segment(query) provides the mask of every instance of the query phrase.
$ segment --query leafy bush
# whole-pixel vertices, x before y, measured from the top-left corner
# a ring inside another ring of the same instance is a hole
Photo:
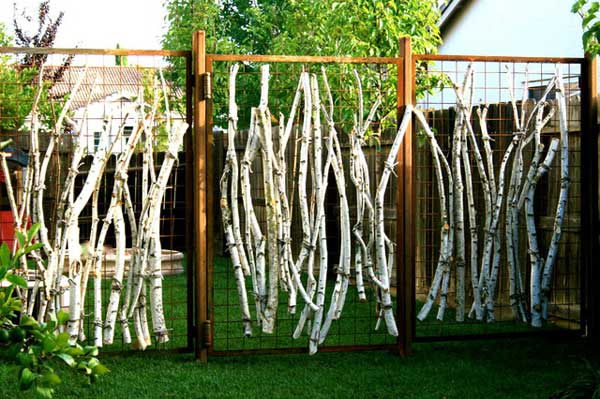
[[[69,333],[61,332],[69,318],[68,312],[60,311],[46,322],[40,323],[28,315],[21,314],[21,302],[15,293],[17,288],[27,290],[27,281],[16,272],[20,265],[20,258],[42,246],[31,242],[39,229],[39,225],[35,225],[26,233],[16,232],[19,247],[13,255],[5,242],[0,247],[0,356],[16,363],[20,366],[19,373],[19,390],[34,389],[39,395],[49,398],[53,396],[55,386],[62,383],[58,373],[65,365],[78,373],[82,373],[92,382],[109,370],[97,360],[98,348],[91,346],[69,345]]]

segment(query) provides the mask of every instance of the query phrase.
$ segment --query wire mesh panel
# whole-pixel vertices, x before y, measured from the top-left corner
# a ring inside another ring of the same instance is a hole
[[[240,68],[236,81],[236,101],[238,108],[237,135],[235,139],[236,157],[241,166],[247,147],[252,108],[260,105],[260,66],[268,63],[270,70],[268,101],[275,148],[279,145],[280,122],[287,122],[302,72],[308,72],[317,79],[321,101],[328,114],[332,114],[339,140],[346,180],[345,191],[349,207],[350,225],[356,225],[356,190],[350,178],[350,136],[358,121],[365,119],[376,100],[380,99],[382,103],[373,116],[373,122],[368,130],[364,151],[369,166],[370,194],[373,198],[397,129],[397,59],[347,60],[334,63],[317,57],[301,59],[262,56],[247,60],[242,57],[232,57],[207,55],[207,70],[211,72],[212,88],[212,131],[214,139],[213,155],[215,199],[220,199],[220,180],[227,162],[228,86],[229,67],[238,62]],[[256,297],[250,276],[245,279],[252,321],[252,337],[245,337],[233,265],[224,232],[219,201],[215,200],[214,221],[209,233],[214,247],[214,258],[209,263],[212,282],[208,309],[212,317],[212,354],[253,351],[304,350],[308,349],[309,335],[305,331],[295,340],[293,335],[306,302],[298,295],[295,313],[288,306],[288,293],[283,289],[279,291],[275,330],[272,334],[262,333],[255,305]],[[341,317],[333,322],[324,344],[318,347],[325,349],[339,349],[391,347],[397,340],[388,334],[384,323],[376,330],[379,309],[373,286],[366,284],[366,301],[360,301],[357,293],[354,266],[350,270],[350,285]],[[299,185],[299,156],[305,105],[301,99],[293,121],[293,128],[284,159],[287,166],[286,183],[291,215],[291,243],[293,258],[297,257],[303,246]],[[325,308],[327,313],[340,262],[341,235],[340,195],[333,172],[329,171],[324,202],[328,260]],[[267,233],[267,207],[262,163],[258,155],[251,164],[250,188],[254,210],[262,232]],[[385,232],[392,241],[396,241],[396,207],[397,179],[392,175],[385,198]],[[315,207],[314,176],[309,175],[307,185],[309,201]],[[364,104],[362,116],[359,109],[359,95],[354,69],[361,78]],[[239,201],[242,236],[246,228],[241,194],[231,201]],[[324,111],[320,114],[325,144],[330,133]],[[331,110],[322,72],[325,71],[332,95]],[[305,264],[301,271],[303,285],[309,275]],[[356,253],[356,242],[352,239],[352,266]],[[391,290],[394,305],[396,292],[395,285]],[[313,274],[319,279],[318,263]],[[314,255],[318,261],[321,252],[317,249]],[[327,149],[324,144],[324,163]],[[391,281],[395,282],[395,269]],[[311,158],[308,170],[313,167]]]
[[[446,297],[448,305],[442,321],[437,319],[440,297],[436,298],[432,309],[424,320],[416,322],[416,338],[421,339],[502,333],[569,330],[579,330],[581,325],[580,301],[581,293],[580,247],[581,161],[581,59],[565,59],[558,64],[551,60],[473,58],[446,56],[424,57],[416,61],[418,65],[425,65],[423,60],[430,59],[429,64],[421,72],[437,83],[426,90],[417,105],[424,113],[441,149],[440,157],[445,157],[451,166],[456,158],[452,151],[454,134],[460,131],[460,110],[454,85],[458,87],[472,86],[463,93],[473,131],[477,146],[485,164],[486,158],[481,119],[484,109],[492,159],[491,163],[497,191],[501,177],[505,180],[504,197],[509,197],[515,153],[511,153],[502,175],[500,171],[504,156],[517,131],[515,113],[510,94],[512,87],[519,121],[533,120],[524,136],[532,136],[537,114],[536,104],[543,100],[544,93],[559,69],[564,80],[568,137],[568,180],[571,185],[549,292],[548,319],[541,328],[531,328],[531,320],[515,320],[512,303],[519,301],[525,305],[527,315],[531,312],[532,261],[525,209],[521,206],[514,228],[508,229],[507,209],[518,205],[515,200],[503,201],[499,214],[497,232],[501,240],[498,275],[494,303],[495,322],[488,323],[467,317],[474,301],[473,270],[481,274],[486,238],[486,188],[491,184],[489,171],[485,182],[479,172],[473,143],[468,141],[468,154],[471,173],[476,226],[470,223],[466,190],[464,195],[465,279],[465,321],[457,323],[457,251],[453,250],[448,270],[450,278]],[[416,312],[420,311],[427,300],[440,262],[441,230],[444,226],[438,183],[430,142],[421,128],[417,126],[418,143],[416,153],[417,177],[417,213]],[[555,222],[561,187],[560,147],[547,173],[539,179],[535,193],[534,209],[539,251],[542,260],[546,259],[555,228]],[[547,104],[539,118],[550,118],[541,132],[541,142],[547,152],[553,138],[560,138],[560,121],[556,86],[545,97]],[[521,284],[522,292],[515,294],[511,287],[510,263],[507,258],[507,230],[513,230],[514,258],[518,269],[514,277]],[[515,186],[524,184],[534,156],[535,144],[523,146],[522,174],[515,177]],[[466,173],[462,165],[460,172],[464,181]],[[466,78],[470,69],[473,77]],[[443,186],[448,190],[447,179]],[[455,241],[458,232],[454,229]]]
[[[190,138],[184,138],[180,146],[171,146],[173,132],[179,129],[184,133],[190,120],[186,85],[188,52],[33,49],[3,48],[0,57],[0,134],[3,140],[12,139],[11,179],[16,185],[17,204],[34,199],[41,186],[42,214],[28,206],[29,223],[42,221],[48,230],[47,239],[42,235],[38,239],[45,244],[40,254],[44,265],[48,265],[50,256],[64,252],[64,268],[55,298],[66,311],[72,310],[73,290],[80,290],[82,328],[78,338],[92,344],[103,342],[95,339],[97,327],[104,331],[104,338],[114,333],[113,343],[104,345],[105,350],[125,350],[130,346],[122,336],[126,321],[133,339],[131,346],[138,348],[132,314],[147,318],[149,332],[145,336],[147,345],[169,349],[190,348],[191,305],[188,288],[191,272],[187,267],[191,239],[187,222],[190,218],[189,184]],[[141,252],[136,233],[144,229],[143,220],[148,213],[153,186],[163,189],[156,189],[160,218],[158,225],[153,225],[153,241],[160,252],[160,267],[149,270],[146,262],[140,271],[129,272],[129,264]],[[155,335],[157,314],[150,309],[160,301],[150,297],[159,287],[168,341],[156,345]],[[2,241],[11,242],[13,233],[13,222],[3,182],[2,186]],[[110,294],[114,299],[118,298],[118,317],[113,332],[106,331]],[[43,163],[47,160],[46,177],[33,187],[34,194],[27,192],[27,175],[45,177],[34,164]],[[36,297],[30,293],[30,302],[35,315],[42,306],[43,286]],[[45,280],[41,270],[33,265],[27,274],[31,283]],[[174,156],[178,158],[163,182],[159,182],[162,169]],[[116,208],[120,208],[125,229],[115,230]],[[141,282],[140,294],[130,292],[128,279]],[[142,297],[136,310],[124,311],[123,302],[134,303],[138,296]],[[65,233],[71,218],[78,232],[75,236]],[[77,256],[80,269],[73,269],[72,260]],[[92,258],[97,258],[100,266],[91,269]],[[104,164],[99,155],[103,150],[106,155]],[[119,243],[124,238],[124,251]],[[78,217],[68,217],[79,211]],[[129,166],[122,169],[121,161]],[[122,260],[125,268],[119,271]]]

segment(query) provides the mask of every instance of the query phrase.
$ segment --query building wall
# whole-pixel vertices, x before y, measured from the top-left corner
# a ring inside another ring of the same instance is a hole
[[[581,20],[579,16],[571,13],[572,0],[472,0],[467,2],[450,23],[443,36],[444,43],[439,50],[440,54],[508,55],[513,56],[550,56],[579,57],[583,56]]]

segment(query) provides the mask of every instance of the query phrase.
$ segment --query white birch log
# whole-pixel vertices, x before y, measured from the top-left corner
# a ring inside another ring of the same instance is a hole
[[[391,299],[389,275],[391,271],[388,268],[388,261],[386,258],[384,212],[384,199],[390,176],[394,170],[399,149],[412,118],[413,108],[411,105],[407,105],[395,138],[385,162],[385,167],[380,178],[375,197],[376,226],[375,235],[378,276],[383,285],[387,289],[381,290],[382,298],[383,314],[389,335],[398,336],[398,331],[395,320],[393,306]]]
[[[235,135],[237,131],[237,106],[235,100],[235,81],[239,67],[237,63],[230,68],[229,83],[229,99],[228,144],[225,169],[221,178],[221,208],[223,227],[225,232],[226,242],[233,264],[234,273],[242,316],[244,336],[248,337],[252,335],[251,318],[248,303],[244,274],[250,274],[250,270],[241,239],[237,201],[238,169],[235,147]]]
[[[321,325],[324,311],[325,293],[327,281],[328,263],[328,255],[326,225],[324,206],[329,170],[331,163],[330,159],[326,162],[326,166],[323,168],[322,147],[323,143],[322,138],[322,129],[320,119],[320,99],[318,83],[316,75],[310,75],[310,82],[312,99],[313,145],[313,165],[315,174],[314,177],[315,185],[314,190],[317,200],[317,211],[315,221],[315,231],[312,233],[318,235],[319,253],[319,275],[317,287],[316,305],[320,308],[314,313],[313,319],[311,335],[309,343],[309,353],[312,354],[316,353],[318,344]]]
[[[252,163],[260,147],[260,141],[256,133],[256,128],[255,113],[251,112],[250,128],[248,133],[248,137],[244,155],[241,161],[240,174],[241,172],[241,189],[245,218],[245,236],[246,252],[248,257],[251,274],[256,310],[257,322],[260,326],[264,317],[264,310],[266,306],[266,289],[264,277],[265,265],[265,256],[266,242],[255,214],[251,194],[251,184],[250,175]]]
[[[427,122],[422,112],[415,108],[413,111],[429,142],[432,154],[438,189],[438,194],[440,201],[440,215],[441,219],[440,242],[440,253],[436,269],[426,301],[417,315],[417,319],[422,321],[427,317],[436,298],[442,282],[442,278],[445,273],[449,272],[450,266],[450,259],[452,255],[452,240],[453,224],[450,219],[453,217],[453,212],[448,210],[448,206],[453,204],[453,200],[451,194],[448,203],[446,197],[441,158],[445,159],[442,154],[434,134]],[[452,173],[447,173],[449,182],[448,187],[450,191],[454,186],[452,179]]]
[[[258,133],[261,143],[261,154],[263,169],[263,183],[266,208],[267,230],[268,272],[268,290],[267,305],[264,312],[265,317],[262,325],[263,333],[273,333],[277,316],[279,279],[279,260],[277,234],[278,230],[277,210],[279,206],[279,200],[275,190],[274,174],[277,168],[273,147],[270,113],[268,109],[269,71],[269,65],[262,65],[261,70],[261,93],[260,106],[253,112],[257,112]]]
[[[323,106],[322,111],[326,117],[329,127],[329,135],[328,146],[329,156],[332,160],[331,165],[335,175],[337,188],[339,193],[340,205],[340,218],[341,224],[340,228],[341,240],[341,245],[339,265],[337,275],[336,284],[332,293],[330,307],[325,320],[321,328],[319,339],[319,344],[323,343],[333,320],[337,320],[341,315],[346,298],[350,274],[351,252],[350,242],[351,236],[350,229],[349,208],[346,193],[345,194],[346,186],[342,163],[342,155],[340,146],[337,137],[337,132],[331,116]],[[357,268],[357,289],[361,299],[361,291],[364,298],[364,286],[358,284],[358,277],[360,274]],[[359,190],[357,197],[361,203],[362,199]],[[329,87],[326,92],[330,93]]]
[[[561,66],[559,64],[556,69],[556,96],[558,107],[560,126],[560,146],[561,151],[560,166],[560,189],[555,218],[552,236],[544,264],[542,275],[541,288],[542,318],[547,321],[548,315],[548,307],[550,288],[552,273],[558,251],[558,246],[562,233],[562,227],[564,220],[567,203],[570,184],[569,167],[569,138],[565,88],[563,81]]]
[[[531,265],[530,296],[531,324],[534,327],[542,327],[541,278],[542,274],[543,260],[539,248],[537,238],[537,233],[535,224],[534,203],[535,188],[539,179],[546,174],[549,169],[557,151],[559,143],[559,139],[553,139],[544,160],[537,169],[528,189],[528,192],[525,198],[525,208],[528,236],[529,252]],[[543,148],[543,144],[540,145],[539,153]]]

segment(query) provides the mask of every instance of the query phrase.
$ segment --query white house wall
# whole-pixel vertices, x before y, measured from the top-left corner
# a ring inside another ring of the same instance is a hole
[[[473,0],[467,2],[462,10],[451,23],[443,36],[444,43],[439,49],[439,54],[464,54],[487,55],[583,57],[583,48],[581,42],[581,18],[570,11],[573,0]]]
[[[110,130],[110,142],[114,141],[120,127],[123,122],[125,117],[129,114],[125,125],[133,128],[138,124],[138,113],[136,110],[137,104],[129,100],[122,96],[114,96],[114,97],[90,104],[87,108],[87,113],[86,122],[83,127],[83,134],[85,138],[87,150],[90,154],[94,153],[96,149],[96,143],[95,138],[102,132],[104,121],[108,116],[112,116],[112,122]],[[126,144],[126,138],[124,137],[115,144],[114,153],[121,153]],[[75,120],[81,121],[85,111],[85,107],[75,111]]]

